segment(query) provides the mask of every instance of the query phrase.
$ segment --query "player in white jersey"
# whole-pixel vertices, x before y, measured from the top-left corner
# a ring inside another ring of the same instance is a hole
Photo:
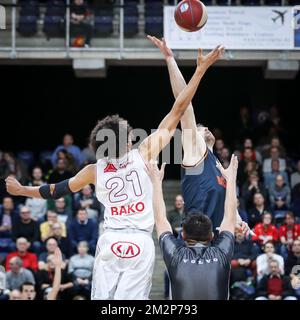
[[[106,141],[98,137],[106,130],[113,132],[116,140],[116,145],[108,149],[95,165],[89,165],[84,168],[74,177],[56,184],[44,185],[40,187],[34,187],[22,186],[13,176],[6,179],[7,189],[10,194],[37,198],[56,199],[73,192],[79,192],[86,184],[95,184],[97,199],[105,205],[105,230],[98,241],[94,267],[92,291],[92,299],[98,300],[107,299],[148,299],[150,290],[155,255],[152,234],[154,223],[152,204],[152,185],[146,169],[147,162],[156,158],[164,147],[169,143],[180,120],[190,103],[205,72],[223,54],[223,49],[217,48],[204,57],[199,49],[196,71],[189,83],[177,98],[170,112],[162,121],[156,131],[142,142],[138,150],[131,150],[131,129],[127,122],[118,116],[109,116],[99,122],[93,130],[90,137],[91,144],[97,154],[104,148]],[[111,155],[112,148],[115,152]]]

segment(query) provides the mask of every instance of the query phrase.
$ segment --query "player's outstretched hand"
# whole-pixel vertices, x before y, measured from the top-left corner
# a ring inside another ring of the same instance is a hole
[[[159,48],[161,52],[164,56],[166,60],[169,58],[173,58],[173,54],[172,50],[168,47],[164,38],[161,39],[161,40],[153,36],[148,35],[147,37],[153,44]]]
[[[9,194],[14,195],[16,196],[21,195],[22,186],[19,182],[18,180],[11,176],[8,176],[5,181],[6,183],[6,187]]]
[[[200,69],[201,68],[207,69],[219,59],[221,58],[225,51],[225,49],[224,45],[218,45],[218,46],[206,55],[204,56],[202,53],[202,49],[199,49],[198,52],[197,65]]]
[[[150,161],[147,166],[148,170],[148,173],[153,184],[154,183],[160,182],[161,183],[164,177],[164,174],[166,163],[163,163],[160,170],[159,169],[157,163],[157,161],[151,160]]]
[[[234,153],[231,158],[230,164],[228,168],[226,169],[224,169],[224,168],[220,162],[217,162],[216,166],[220,171],[222,175],[226,180],[227,181],[231,178],[235,180],[236,180],[237,176],[238,164],[238,160],[236,155],[235,157]]]

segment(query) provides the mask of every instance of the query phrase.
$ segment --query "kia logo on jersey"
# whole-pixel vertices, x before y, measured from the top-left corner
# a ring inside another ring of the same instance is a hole
[[[117,172],[117,168],[111,163],[110,163],[108,164],[107,165],[105,169],[104,168],[104,173],[115,172]]]
[[[121,241],[120,241],[113,244],[112,243],[111,249],[112,251],[117,257],[122,258],[133,258],[139,255],[140,254],[140,250],[139,246],[131,242]]]

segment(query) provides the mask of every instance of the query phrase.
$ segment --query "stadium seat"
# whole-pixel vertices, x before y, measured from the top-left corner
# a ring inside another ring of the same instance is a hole
[[[150,1],[152,2],[147,2],[145,5],[145,32],[146,34],[150,34],[158,36],[162,36],[163,34],[163,6],[161,2],[154,2]]]
[[[113,9],[112,7],[110,8],[95,8],[94,13],[94,29],[95,35],[108,36],[112,34],[113,32]]]
[[[64,2],[62,1],[52,0],[54,1],[49,1],[46,6],[46,11],[44,21],[44,25],[43,30],[46,35],[48,39],[52,37],[63,37],[65,34],[65,20],[66,10]]]
[[[21,0],[20,5],[19,20],[17,29],[19,33],[23,36],[30,36],[34,35],[37,31],[37,25],[39,14],[39,7],[37,1],[31,0],[26,2]]]
[[[35,161],[35,157],[33,152],[29,151],[21,151],[17,153],[17,158],[24,162],[28,167],[30,167],[34,165]]]
[[[247,6],[260,6],[260,0],[241,0],[241,4]]]
[[[266,6],[281,6],[282,2],[281,0],[265,0],[264,2]]]
[[[130,37],[135,36],[138,32],[138,9],[136,3],[129,2],[125,4],[124,9],[124,32],[125,36]]]

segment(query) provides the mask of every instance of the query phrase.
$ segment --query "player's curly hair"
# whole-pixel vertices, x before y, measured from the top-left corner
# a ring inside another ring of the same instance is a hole
[[[185,239],[188,240],[193,240],[199,242],[205,242],[211,240],[212,232],[212,223],[209,217],[204,214],[201,212],[197,213],[188,214],[187,216],[184,220],[182,224],[183,230],[185,234]]]
[[[111,154],[115,157],[119,157],[124,155],[127,151],[128,144],[129,138],[132,128],[129,124],[128,121],[121,117],[117,114],[108,116],[103,119],[98,121],[98,122],[92,131],[90,135],[90,145],[96,154],[99,148],[103,145],[108,142],[108,149],[104,152],[104,156],[108,158]],[[109,143],[109,138],[107,134],[109,132],[114,135],[115,143],[112,148]],[[102,130],[105,130],[106,130],[104,134]],[[102,139],[105,135],[106,139]],[[103,136],[101,135],[101,130],[103,134]],[[110,150],[113,148],[114,150]]]

